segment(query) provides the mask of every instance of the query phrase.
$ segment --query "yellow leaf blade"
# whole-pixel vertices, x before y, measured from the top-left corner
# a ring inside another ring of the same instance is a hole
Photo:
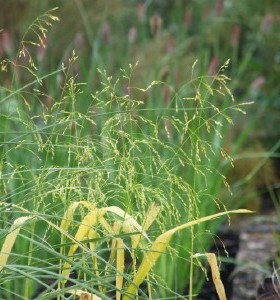
[[[146,217],[144,223],[142,227],[144,232],[146,232],[155,220],[158,215],[160,211],[161,207],[160,205],[156,203],[152,203],[148,210],[146,214]],[[132,247],[136,248],[140,243],[140,242],[142,235],[140,234],[136,235],[133,235],[135,236],[131,238],[132,240]]]
[[[160,205],[156,203],[152,203],[151,207],[150,205],[148,212],[147,210],[146,218],[144,223],[143,228],[145,231],[149,229],[149,228],[155,220],[159,213],[161,209],[161,207]]]
[[[71,204],[66,211],[61,222],[60,228],[65,231],[67,231],[69,226],[70,226],[71,222],[72,222],[74,213],[79,204],[79,202],[75,202]]]
[[[112,206],[104,208],[107,211],[112,212],[121,217],[127,222],[131,224],[131,225],[145,236],[145,238],[149,239],[147,235],[144,231],[141,225],[131,216],[123,210],[120,208],[116,206]]]
[[[220,300],[227,300],[224,287],[222,282],[220,278],[220,274],[218,266],[217,261],[215,254],[211,253],[206,253],[206,256],[209,264],[211,268],[212,276],[213,281],[218,295]]]
[[[220,273],[216,257],[217,256],[213,253],[205,253],[203,254],[195,254],[194,257],[204,256],[206,257],[211,269],[213,283],[214,283],[219,299],[220,300],[227,300],[227,299],[224,287],[222,282],[220,278]]]
[[[93,204],[87,201],[75,201],[69,206],[65,213],[61,222],[60,228],[65,231],[67,231],[73,219],[74,214],[76,209],[79,205],[82,205],[86,207],[91,210],[95,209],[94,208]]]
[[[15,242],[20,230],[22,226],[27,220],[31,219],[31,216],[26,216],[28,217],[21,217],[15,220],[13,224],[11,226],[9,234],[6,237],[1,249],[0,258],[0,273],[6,265],[13,246]]]
[[[70,247],[68,254],[68,258],[72,258],[78,247],[80,242],[86,237],[87,237],[91,229],[99,220],[100,217],[101,219],[106,212],[106,210],[102,209],[94,209],[87,214],[82,221],[76,233],[75,238],[76,243]],[[70,271],[70,264],[69,262],[65,262],[63,268],[62,275],[68,278]]]
[[[222,212],[201,218],[178,226],[174,228],[169,230],[158,237],[153,243],[150,249],[145,255],[141,263],[137,273],[136,273],[132,283],[128,287],[126,291],[127,295],[124,295],[123,300],[129,300],[131,296],[135,295],[139,286],[144,280],[149,273],[151,269],[157,261],[158,259],[165,250],[168,245],[170,240],[175,232],[179,231],[186,228],[191,227],[195,225],[203,222],[212,220],[222,216],[234,213],[252,213],[252,211],[244,209],[237,209],[239,210],[234,210]]]
[[[116,276],[116,300],[121,300],[121,290],[123,286],[123,282],[124,280],[123,276],[124,270],[124,247],[125,247],[124,243],[122,239],[118,238],[117,241],[116,245],[117,249],[117,254],[116,267],[117,271]]]

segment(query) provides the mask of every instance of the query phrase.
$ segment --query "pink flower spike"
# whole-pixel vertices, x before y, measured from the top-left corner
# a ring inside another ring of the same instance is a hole
[[[41,39],[40,44],[37,49],[37,59],[38,61],[42,61],[45,56],[46,52],[47,48],[46,50],[47,44],[47,38],[45,37]]]
[[[274,21],[275,17],[273,15],[269,14],[267,15],[263,18],[263,19],[261,23],[260,28],[262,32],[268,32],[270,29]]]
[[[158,14],[160,13],[155,13],[150,19],[150,29],[152,34],[154,35],[158,34],[161,30],[162,26],[162,19],[160,15]]]
[[[172,35],[170,35],[167,37],[166,44],[166,52],[169,53],[173,53],[175,48],[176,48],[176,37]]]
[[[133,44],[136,40],[138,35],[138,31],[136,27],[134,26],[130,28],[128,34],[128,39],[129,43]]]
[[[251,84],[249,89],[253,92],[258,91],[263,87],[266,81],[266,78],[263,76],[261,75],[257,77]]]
[[[104,22],[106,23],[103,23],[101,30],[101,36],[102,40],[105,44],[109,44],[112,40],[111,28],[109,24],[110,23]]]
[[[4,51],[8,56],[12,56],[12,55],[14,51],[13,41],[12,34],[8,31],[3,31],[1,35],[2,35],[2,46]]]
[[[224,9],[224,0],[217,0],[216,3],[215,10],[216,16],[220,16],[222,13]]]
[[[191,9],[187,9],[184,14],[184,24],[186,28],[189,28],[190,24],[191,25],[193,17],[193,11]]]
[[[210,13],[210,9],[209,5],[206,4],[203,8],[202,15],[202,19],[203,21],[207,21],[209,19]]]
[[[4,50],[3,45],[1,32],[0,35],[0,59],[4,57]]]
[[[230,44],[234,49],[239,43],[241,31],[241,27],[239,25],[235,25],[232,29],[231,31],[230,38]]]
[[[208,72],[207,72],[209,76],[213,76],[217,75],[218,72],[220,67],[220,62],[218,57],[216,56],[214,56],[211,60],[208,68]]]
[[[74,41],[75,48],[77,51],[81,51],[85,49],[86,47],[86,40],[83,32],[79,31],[81,32],[77,32],[75,36]]]
[[[144,2],[140,3],[139,3],[137,7],[137,16],[140,21],[143,22],[145,18],[146,12],[146,6]]]

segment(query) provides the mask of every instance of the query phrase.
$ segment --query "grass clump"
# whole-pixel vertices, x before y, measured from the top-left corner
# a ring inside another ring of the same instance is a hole
[[[197,270],[194,259],[195,253],[205,253],[210,246],[211,237],[207,232],[216,229],[220,222],[204,222],[233,213],[246,211],[227,211],[226,206],[217,197],[223,187],[229,188],[221,169],[223,165],[232,163],[230,157],[222,148],[222,138],[232,121],[230,116],[232,111],[244,112],[241,104],[236,104],[227,85],[228,79],[224,72],[228,65],[227,61],[215,76],[197,76],[194,62],[191,68],[192,80],[177,90],[164,82],[154,81],[146,88],[130,86],[135,65],[121,70],[117,79],[108,76],[106,71],[98,70],[101,88],[88,94],[85,85],[79,82],[73,69],[77,59],[75,52],[61,68],[49,74],[38,76],[32,54],[27,48],[35,43],[24,40],[23,46],[29,58],[26,65],[16,64],[8,60],[3,63],[4,71],[9,67],[12,75],[11,87],[1,87],[1,155],[0,159],[1,181],[1,234],[3,242],[1,256],[1,282],[0,294],[3,299],[29,299],[37,293],[41,299],[69,299],[69,295],[107,299],[113,297],[127,299],[136,295],[140,298],[178,297],[182,295],[188,279],[190,299],[198,291]],[[41,43],[48,23],[38,18],[34,24],[40,24],[35,34]],[[187,236],[180,235],[175,242],[170,242],[174,233],[187,227],[191,228]],[[20,74],[21,68],[33,76],[29,82],[21,85]],[[182,280],[176,280],[176,267],[183,264],[185,269],[181,272]],[[46,89],[50,82],[61,87],[53,94]],[[134,92],[146,94],[147,100],[133,98]],[[161,95],[167,92],[170,96],[166,102],[161,100]],[[48,11],[48,19],[55,21],[55,17]],[[23,53],[21,49],[15,59],[20,59]],[[162,253],[166,254],[155,264]],[[55,81],[46,81],[55,76]]]

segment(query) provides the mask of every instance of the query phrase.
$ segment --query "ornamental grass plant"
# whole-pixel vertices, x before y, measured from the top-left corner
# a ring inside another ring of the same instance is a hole
[[[202,284],[204,255],[209,262],[214,273],[218,278],[216,259],[207,252],[210,247],[214,233],[224,219],[232,213],[245,213],[247,210],[230,210],[230,204],[224,203],[219,199],[220,190],[226,190],[230,196],[230,188],[223,173],[232,163],[231,157],[223,148],[223,138],[233,125],[232,116],[236,113],[244,113],[243,106],[250,103],[236,103],[228,85],[229,78],[225,74],[229,60],[214,75],[204,76],[197,73],[196,61],[188,68],[192,78],[178,89],[163,81],[153,81],[145,87],[132,86],[133,73],[137,67],[137,63],[121,69],[116,77],[99,68],[97,78],[101,89],[88,91],[87,85],[79,81],[75,68],[78,58],[74,51],[60,67],[44,75],[33,56],[35,47],[43,47],[48,28],[57,20],[52,9],[36,19],[24,35],[15,57],[2,61],[1,68],[10,78],[9,86],[2,84],[0,91],[0,143],[0,191],[1,211],[0,298],[5,299],[130,299],[194,298]],[[220,281],[214,280],[220,299],[224,299]],[[160,99],[167,90],[171,97],[166,103]],[[133,97],[142,94],[146,97]]]

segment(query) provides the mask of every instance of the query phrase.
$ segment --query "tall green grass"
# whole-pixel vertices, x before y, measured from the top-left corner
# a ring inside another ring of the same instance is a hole
[[[228,86],[229,78],[224,74],[229,62],[225,63],[215,76],[202,76],[197,73],[195,61],[190,68],[191,80],[177,90],[165,82],[153,81],[144,88],[132,86],[131,79],[138,65],[131,65],[121,69],[116,79],[98,68],[99,90],[88,91],[86,84],[79,82],[74,70],[78,59],[74,52],[62,66],[51,73],[38,75],[37,67],[31,49],[37,42],[29,42],[24,39],[14,60],[7,60],[2,63],[4,71],[8,70],[11,77],[10,86],[1,86],[0,114],[1,152],[0,162],[1,178],[1,240],[5,241],[15,226],[20,221],[15,242],[1,271],[0,297],[4,299],[30,299],[39,291],[43,293],[38,299],[68,299],[68,292],[83,290],[108,300],[115,292],[116,271],[126,280],[128,286],[133,281],[138,265],[156,237],[178,225],[194,221],[231,208],[219,199],[220,190],[230,190],[223,172],[231,163],[230,155],[223,149],[223,139],[233,123],[231,116],[237,112],[244,113],[242,106],[249,103],[235,103]],[[206,223],[202,222],[177,236],[152,270],[146,282],[138,291],[138,298],[183,297],[185,292],[191,298],[198,292],[202,282],[201,264],[193,255],[207,252],[211,244],[212,236],[224,218]],[[148,208],[156,204],[161,208],[148,232],[148,241],[135,250],[129,240],[131,235],[139,234],[146,221]],[[84,223],[90,206],[101,210],[110,207],[116,207],[125,212],[123,216],[111,212],[103,223]],[[34,29],[39,44],[42,44],[46,26],[56,20],[51,11],[37,19],[28,30],[26,36]],[[126,259],[124,269],[115,266],[111,241],[117,237]],[[66,230],[61,224],[68,218],[65,214],[73,204],[82,201],[89,204],[79,206],[75,209]],[[130,215],[139,226],[128,230],[124,228],[126,214]],[[93,228],[88,235],[76,235],[88,224]],[[70,266],[71,278],[62,270],[65,266]],[[166,91],[171,96],[165,102],[160,98]]]

